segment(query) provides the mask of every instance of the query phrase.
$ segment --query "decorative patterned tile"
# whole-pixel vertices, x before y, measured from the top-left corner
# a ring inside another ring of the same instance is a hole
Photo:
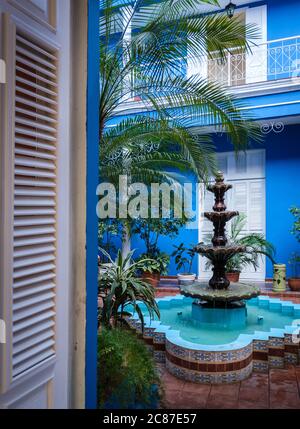
[[[286,364],[290,364],[297,365],[299,360],[298,357],[298,355],[293,353],[289,353],[285,352],[284,355],[284,363]]]
[[[154,351],[153,354],[155,362],[160,363],[165,363],[166,361],[165,356],[165,352],[159,351]]]
[[[279,347],[284,348],[284,338],[272,337],[270,337],[268,343],[269,347]]]
[[[256,372],[260,372],[267,373],[269,368],[269,364],[270,363],[261,361],[253,360],[253,371]]]
[[[267,352],[268,350],[268,341],[262,340],[253,340],[253,350],[256,351],[263,351]]]
[[[164,333],[154,332],[153,339],[154,343],[165,343],[165,335]]]
[[[182,358],[189,359],[190,351],[190,350],[173,344],[168,341],[166,341],[166,350],[173,355]]]
[[[287,344],[293,344],[292,335],[293,334],[285,334],[284,337],[284,343]]]
[[[269,368],[284,368],[284,358],[278,357],[269,356],[268,358]]]

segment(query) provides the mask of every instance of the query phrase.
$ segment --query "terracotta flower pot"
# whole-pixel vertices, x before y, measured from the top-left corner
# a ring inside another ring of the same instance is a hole
[[[299,291],[300,293],[300,278],[289,278],[288,280],[288,284],[291,290],[294,291]]]
[[[159,272],[150,272],[144,271],[141,276],[145,281],[149,283],[154,287],[158,287],[160,280],[161,275],[160,274]]]
[[[235,283],[239,282],[240,274],[240,272],[233,272],[229,273],[226,273],[226,277],[230,282]]]

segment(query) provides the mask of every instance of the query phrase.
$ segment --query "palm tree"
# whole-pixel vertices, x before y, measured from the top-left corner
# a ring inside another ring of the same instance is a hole
[[[216,83],[209,82],[198,74],[188,78],[180,73],[181,63],[188,53],[189,61],[198,61],[199,57],[204,56],[224,58],[234,48],[244,52],[249,51],[251,46],[249,40],[255,39],[258,30],[252,25],[243,25],[238,18],[229,19],[226,14],[199,14],[198,7],[203,4],[218,5],[217,0],[167,0],[161,3],[141,0],[101,0],[100,35],[101,39],[100,48],[100,177],[117,185],[119,174],[127,174],[132,180],[147,183],[163,181],[172,182],[180,181],[178,172],[193,172],[198,180],[206,182],[217,169],[211,133],[195,133],[189,128],[191,119],[204,128],[208,126],[227,132],[236,150],[245,148],[249,138],[258,139],[258,132],[243,104]],[[125,102],[135,99],[141,102],[147,112],[120,121],[116,127],[110,127],[110,123],[118,108]]]

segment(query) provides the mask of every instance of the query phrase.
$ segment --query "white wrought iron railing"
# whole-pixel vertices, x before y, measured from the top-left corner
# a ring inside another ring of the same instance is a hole
[[[207,66],[206,71],[208,79],[212,81],[217,81],[229,86],[237,86],[252,83],[263,82],[300,76],[300,36],[274,40],[254,46],[251,50],[251,53],[233,52],[228,54],[225,60],[216,57],[207,59]],[[205,70],[202,63],[201,70]]]
[[[189,58],[189,56],[178,59],[176,67],[172,69],[170,75],[174,75],[191,76],[196,74],[205,77],[210,81],[214,81],[230,87],[273,81],[281,79],[294,78],[300,77],[300,35],[298,36],[269,41],[252,47],[251,52],[246,53],[235,50],[231,50],[223,60],[212,54],[209,57]],[[146,82],[141,82],[133,72],[129,78],[126,85],[128,95],[128,88],[132,88],[131,97],[127,95],[127,99],[138,101],[140,100],[138,87],[140,83],[143,93],[151,91],[151,85],[145,90]]]

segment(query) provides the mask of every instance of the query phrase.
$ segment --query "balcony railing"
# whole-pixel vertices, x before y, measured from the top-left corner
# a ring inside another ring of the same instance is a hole
[[[295,77],[300,76],[300,36],[270,41],[256,46],[252,48],[251,53],[230,52],[225,60],[218,58],[202,59],[201,71],[203,75],[203,70],[209,80],[216,81],[229,86],[235,86]],[[207,64],[206,71],[203,62]],[[187,68],[189,67],[187,62]]]
[[[226,86],[233,87],[246,85],[300,77],[300,36],[293,37],[269,41],[252,47],[251,52],[245,53],[232,50],[225,59],[212,55],[209,57],[189,58],[189,56],[178,59],[177,66],[170,71],[170,76],[187,76],[198,75],[208,79],[210,81],[218,82]],[[124,92],[127,92],[127,101],[140,101],[139,91],[134,90],[140,84],[145,92],[146,82],[141,82],[133,72],[126,82],[126,87]],[[132,88],[131,97],[128,97],[128,88]],[[151,84],[146,90],[151,92]]]

